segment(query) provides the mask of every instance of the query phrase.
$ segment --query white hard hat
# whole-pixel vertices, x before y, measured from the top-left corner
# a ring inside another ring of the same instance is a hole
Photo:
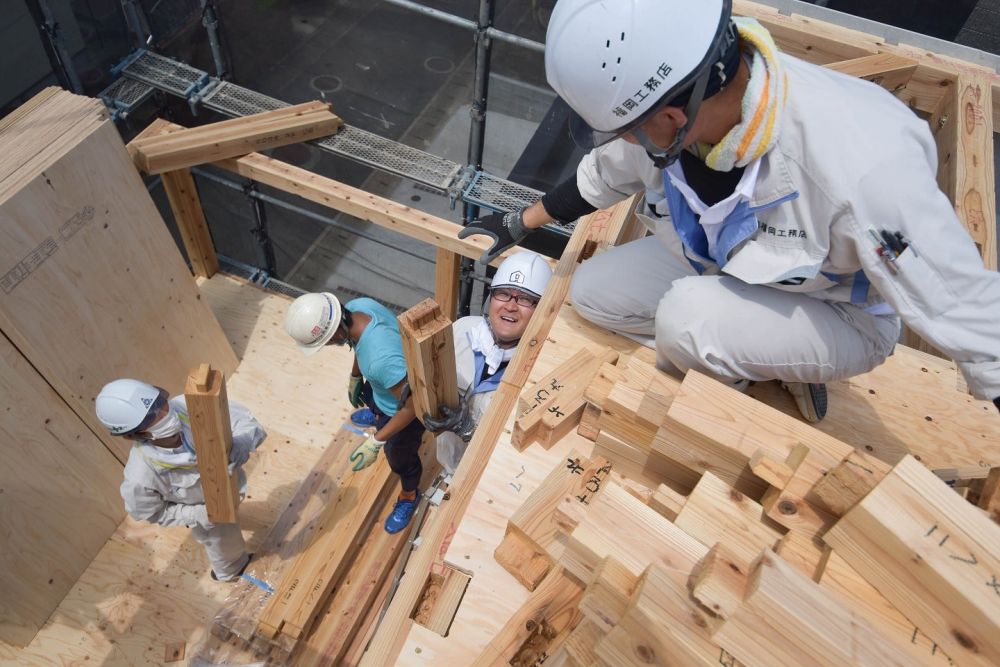
[[[342,317],[342,309],[339,300],[332,293],[322,292],[305,294],[295,299],[287,311],[285,321],[285,330],[296,342],[300,350],[307,356],[314,354],[331,339],[340,324]]]
[[[552,275],[552,269],[546,260],[539,254],[529,251],[522,251],[508,257],[498,267],[491,284],[491,289],[502,287],[515,288],[532,294],[537,297],[541,297]]]
[[[571,119],[574,139],[582,146],[588,148],[606,143],[637,127],[673,99],[692,89],[717,61],[729,29],[732,0],[559,0],[552,11],[546,35],[545,64],[548,83],[579,117]]]
[[[105,385],[95,399],[95,411],[100,422],[107,427],[112,435],[122,435],[133,431],[142,424],[153,408],[162,391],[158,387],[133,379],[118,379]]]

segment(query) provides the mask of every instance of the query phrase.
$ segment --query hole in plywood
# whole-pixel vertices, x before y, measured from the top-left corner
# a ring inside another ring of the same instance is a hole
[[[444,574],[430,573],[420,599],[411,617],[417,623],[443,636],[447,636],[448,632],[460,605],[471,577],[470,575],[445,564]]]

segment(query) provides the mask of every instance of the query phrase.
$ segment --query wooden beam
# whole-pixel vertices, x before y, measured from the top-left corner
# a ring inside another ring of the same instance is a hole
[[[508,621],[471,664],[475,667],[505,667],[509,666],[528,667],[538,664],[562,642],[582,617],[577,607],[584,588],[564,572],[560,567],[550,573],[524,604]]]
[[[212,123],[164,135],[138,137],[129,143],[129,150],[137,166],[148,174],[153,175],[238,156],[254,152],[332,135],[343,125],[341,119],[334,115],[328,103],[316,101],[239,118]]]
[[[309,545],[297,556],[294,564],[287,570],[267,602],[258,620],[257,634],[275,640],[280,632],[292,646],[308,631],[331,590],[340,581],[360,543],[355,536],[369,524],[373,508],[379,506],[377,501],[396,481],[384,457],[380,457],[372,466],[351,476],[348,481],[338,488],[336,498],[329,501],[316,525]]]
[[[838,465],[829,471],[813,488],[813,492],[835,516],[842,516],[878,484],[889,471],[889,466],[883,462],[855,449]]]
[[[407,543],[405,531],[390,535],[376,524],[368,535],[346,574],[304,642],[300,642],[294,661],[295,667],[316,667],[338,665],[361,628],[366,615],[373,606],[398,557]],[[391,511],[396,499],[395,494],[388,494],[375,516],[382,516]],[[338,449],[338,457],[343,458],[342,453]]]
[[[348,214],[364,221],[373,223],[462,256],[476,260],[492,245],[492,240],[482,236],[475,236],[465,239],[456,238],[462,225],[431,215],[289,164],[255,153],[214,163],[218,167],[283,191]],[[186,128],[159,119],[146,128],[139,136],[154,136],[158,134],[177,132]],[[524,250],[516,245],[489,263],[496,266],[511,255]]]
[[[204,214],[194,180],[189,170],[182,169],[162,174],[163,185],[188,258],[195,276],[209,278],[219,271],[219,264],[214,244]]]
[[[1000,663],[1000,597],[996,587],[1000,573],[1000,529],[910,456],[904,459],[823,537],[843,559],[951,656],[958,664],[993,665]]]
[[[579,221],[561,257],[504,377],[457,470],[449,491],[452,498],[425,524],[421,548],[416,551],[408,564],[407,570],[361,664],[371,667],[394,663],[407,636],[412,620],[408,617],[417,602],[431,568],[448,534],[455,529],[470,500],[537,357],[568,292],[570,279],[575,270],[587,234],[589,219],[585,217]]]
[[[435,299],[441,308],[444,317],[453,321],[457,318],[458,294],[460,275],[461,255],[442,248],[437,248],[435,264]]]
[[[693,370],[688,372],[668,411],[668,417],[652,448],[665,456],[699,472],[709,470],[731,485],[745,492],[745,485],[765,486],[750,470],[749,461],[759,450],[775,460],[786,460],[790,454],[804,444],[809,450],[787,487],[794,495],[813,500],[809,494],[813,486],[830,469],[839,463],[853,448],[797,419],[786,415],[750,397]]]
[[[751,573],[744,603],[727,616],[725,622],[713,633],[713,637],[723,648],[749,667],[762,667],[774,665],[813,665],[829,667],[880,665],[895,665],[899,667],[912,664],[908,656],[829,594],[770,550],[765,550]]]
[[[423,419],[425,413],[439,419],[441,406],[457,409],[459,402],[452,322],[442,314],[440,306],[432,299],[425,299],[400,315],[398,319],[404,354],[406,358],[409,383],[418,419]]]
[[[764,523],[764,515],[762,506],[731,487],[710,472],[705,472],[674,520],[674,524],[709,548],[719,542],[725,542],[727,548],[740,563],[744,572],[748,572],[751,564],[764,548],[774,548],[783,532]]]
[[[627,610],[615,629],[599,642],[596,651],[610,665],[624,665],[670,667],[676,665],[708,667],[730,664],[710,635],[710,629],[718,624],[708,611],[692,597],[688,588],[688,579],[692,566],[670,561],[653,561],[643,573]]]
[[[238,521],[239,487],[238,474],[228,472],[229,452],[232,446],[232,431],[224,377],[221,371],[213,369],[206,362],[189,374],[185,390],[185,396],[208,517],[212,523],[234,523]]]
[[[923,633],[870,584],[866,581],[835,552],[827,547],[822,569],[816,581],[845,607],[856,613],[872,627],[877,628],[883,636],[909,655],[914,665],[950,665],[955,664],[940,647]]]
[[[508,520],[505,537],[494,553],[496,561],[529,590],[534,590],[561,555],[564,545],[557,539],[560,529],[554,511],[566,503],[573,504],[589,503],[601,489],[612,467],[605,459],[598,457],[589,460],[572,451],[568,457],[559,463]]]
[[[1000,466],[991,468],[985,480],[984,485],[977,503],[979,507],[986,511],[994,522],[1000,523]]]
[[[909,58],[886,53],[879,53],[843,61],[825,64],[827,68],[852,76],[870,81],[892,92],[896,91],[905,86],[910,80],[917,67],[917,62]]]
[[[619,354],[609,348],[596,355],[586,348],[581,348],[569,359],[522,393],[519,400],[519,414],[511,436],[511,444],[520,451],[537,440],[546,447],[550,447],[570,431],[577,424],[585,405],[584,392],[603,363],[615,363]]]
[[[742,605],[749,577],[749,569],[746,563],[746,559],[730,550],[725,542],[717,542],[692,571],[689,584],[693,596],[716,616],[723,618],[727,618],[736,612]],[[751,566],[756,559],[750,562]]]

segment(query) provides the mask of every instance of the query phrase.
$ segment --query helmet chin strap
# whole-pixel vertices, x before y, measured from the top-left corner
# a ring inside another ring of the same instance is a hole
[[[498,337],[491,324],[487,312],[483,312],[483,317],[494,340],[498,347],[502,345],[516,345],[519,341],[521,337],[511,340],[504,340]]]
[[[686,123],[676,131],[673,141],[665,149],[655,144],[645,131],[640,127],[634,129],[631,133],[645,150],[657,168],[664,169],[675,162],[683,149],[684,140],[693,123],[700,108],[711,72],[710,67],[695,82],[691,96],[685,108]]]

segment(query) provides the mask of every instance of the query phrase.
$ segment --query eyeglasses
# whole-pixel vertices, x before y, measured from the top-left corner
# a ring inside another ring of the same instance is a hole
[[[527,308],[533,308],[538,304],[538,299],[524,294],[515,294],[507,290],[501,289],[495,289],[491,291],[491,297],[500,302],[509,302],[513,299],[515,303],[519,306]]]

